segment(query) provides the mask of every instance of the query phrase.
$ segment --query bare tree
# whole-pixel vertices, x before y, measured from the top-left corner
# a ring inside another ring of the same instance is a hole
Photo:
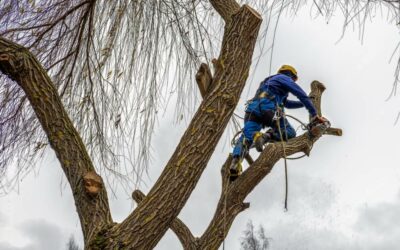
[[[251,220],[249,220],[244,231],[244,236],[242,237],[241,244],[241,248],[244,250],[267,250],[269,246],[269,241],[265,234],[265,230],[263,226],[261,225],[260,225],[258,230],[255,230],[254,226]]]
[[[216,15],[211,4],[203,0],[162,1],[158,0],[145,1],[65,0],[26,0],[22,1],[2,0],[0,10],[0,35],[28,48],[37,58],[52,79],[65,108],[81,137],[90,157],[96,162],[96,167],[112,186],[110,173],[122,179],[138,181],[148,166],[151,138],[157,113],[162,112],[172,94],[177,95],[176,112],[179,117],[188,116],[187,111],[193,112],[198,101],[196,87],[192,82],[196,68],[202,60],[211,65],[211,59],[217,56],[220,46],[220,35],[224,26],[222,19]],[[26,173],[49,145],[47,138],[22,89],[2,75],[3,83],[0,87],[0,176],[4,176],[9,165],[17,165],[17,173]],[[344,30],[351,24],[359,28],[361,38],[365,27],[365,21],[378,13],[387,16],[388,22],[399,23],[399,1],[352,1],[314,0],[310,12],[314,15],[322,15],[329,19],[335,11],[340,10],[345,17]],[[301,0],[272,0],[266,1],[248,0],[247,2],[267,16],[264,32],[260,34],[259,40],[265,39],[268,33],[271,38],[276,27],[269,28],[273,16],[280,16],[283,11],[294,16],[300,7],[311,1]],[[397,87],[397,80],[393,86],[393,95]],[[13,183],[1,183],[6,187]],[[400,68],[396,72],[397,77]]]
[[[251,166],[232,184],[227,179],[230,156],[222,166],[222,192],[214,216],[205,232],[199,237],[194,237],[188,228],[177,217],[195,187],[232,115],[248,76],[254,49],[262,20],[260,15],[248,5],[241,5],[234,0],[133,1],[77,0],[38,1],[30,0],[24,1],[4,0],[0,9],[0,70],[2,72],[0,90],[0,171],[3,176],[8,166],[17,163],[22,172],[49,144],[55,152],[72,190],[84,237],[85,249],[152,249],[170,227],[177,235],[185,249],[216,249],[220,246],[236,216],[250,205],[243,200],[268,173],[279,159],[300,152],[309,153],[312,146],[323,134],[310,138],[307,133],[287,142],[270,144],[256,160],[248,159]],[[136,174],[140,177],[146,162],[156,114],[160,107],[158,103],[168,98],[168,92],[177,91],[179,107],[192,106],[195,84],[185,84],[194,74],[201,61],[205,61],[195,76],[204,98],[161,175],[147,196],[137,190],[132,195],[139,205],[122,223],[115,223],[112,218],[105,187],[110,172],[122,178]],[[386,5],[394,17],[398,17],[398,3],[391,1],[313,1],[319,13],[328,16],[336,8],[341,8],[350,21],[364,13],[368,17],[371,9]],[[252,1],[258,10],[296,11],[305,1]],[[311,97],[320,114],[321,95],[325,88],[320,82],[312,82]],[[137,166],[132,172],[121,167],[133,152],[137,155],[133,159]],[[340,135],[341,129],[329,129],[325,134]],[[208,66],[213,56],[214,69]]]

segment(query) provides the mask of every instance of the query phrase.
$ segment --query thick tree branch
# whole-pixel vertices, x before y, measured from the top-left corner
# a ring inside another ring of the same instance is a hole
[[[227,179],[228,177],[227,171],[231,160],[231,156],[228,157],[221,170],[223,181],[223,185],[220,199],[215,213],[213,219],[208,227],[199,241],[199,246],[203,249],[217,249],[221,244],[233,222],[237,215],[246,208],[250,204],[242,203],[247,196],[262,179],[270,172],[277,161],[285,156],[288,156],[299,152],[303,152],[309,154],[312,146],[322,134],[312,138],[306,133],[291,140],[283,144],[280,142],[272,143],[268,145],[253,164],[236,180],[230,185]],[[310,94],[319,114],[321,114],[321,96],[325,88],[320,82],[313,82],[311,86],[312,90]],[[220,237],[212,237],[217,234]]]
[[[318,115],[321,116],[322,116],[321,102],[321,97],[326,88],[323,84],[317,81],[313,81],[311,84],[312,93],[311,91],[310,96],[310,97],[312,100],[317,109]],[[328,128],[325,132],[325,134],[330,135],[338,136],[342,136],[342,130],[338,128]]]
[[[210,2],[214,8],[224,20],[226,24],[229,24],[231,20],[233,14],[237,13],[239,11],[240,7],[240,5],[234,0],[210,0]]]
[[[193,235],[189,229],[179,218],[175,218],[171,224],[170,227],[171,229],[176,235],[180,241],[184,249],[189,250],[194,250],[198,249],[196,245],[197,244],[197,240]],[[145,194],[139,190],[135,190],[132,194],[132,197],[136,202],[138,204],[143,201],[144,197],[145,199]]]
[[[103,227],[112,222],[107,195],[101,177],[97,175],[90,158],[82,141],[78,133],[74,127],[65,110],[54,85],[44,69],[32,53],[25,48],[14,43],[4,38],[0,37],[0,71],[12,79],[23,89],[47,136],[50,144],[54,150],[71,187],[82,228],[85,240],[89,239]]]
[[[311,92],[309,95],[309,96],[317,110],[317,114],[320,116],[322,116],[321,102],[322,94],[326,89],[326,88],[323,84],[318,81],[313,81],[311,84]]]
[[[325,134],[330,135],[338,136],[342,136],[343,134],[342,129],[336,128],[328,128],[325,132]]]
[[[146,197],[128,218],[110,232],[109,240],[104,246],[109,249],[121,246],[130,249],[153,249],[181,210],[195,187],[213,152],[228,122],[239,99],[247,78],[255,44],[262,19],[255,11],[245,5],[237,13],[233,15],[230,24],[226,25],[220,54],[218,61],[221,66],[216,71],[210,88],[205,100],[201,104],[175,151],[161,175]],[[141,237],[137,237],[140,233]]]
[[[238,214],[248,208],[250,205],[249,203],[245,203],[236,198],[230,196],[231,190],[230,188],[226,190],[222,190],[221,196],[219,200],[217,208],[212,220],[208,227],[204,233],[200,238],[198,242],[199,249],[218,249],[222,243],[226,236],[229,231],[232,224]]]

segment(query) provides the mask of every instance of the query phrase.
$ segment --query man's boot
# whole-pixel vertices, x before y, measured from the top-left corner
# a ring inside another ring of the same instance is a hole
[[[242,173],[242,169],[241,160],[239,157],[234,157],[232,160],[230,167],[230,177],[229,175],[230,182],[232,182],[237,179],[238,176]]]
[[[267,131],[268,132],[264,133],[259,132],[255,133],[253,139],[255,147],[258,152],[262,152],[264,148],[264,144],[265,144],[270,141],[271,141],[272,136],[271,132]]]

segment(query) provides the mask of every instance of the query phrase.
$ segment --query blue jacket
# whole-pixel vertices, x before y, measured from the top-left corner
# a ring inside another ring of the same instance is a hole
[[[262,111],[269,110],[276,110],[276,106],[285,107],[291,109],[304,107],[307,109],[311,116],[315,116],[317,112],[313,104],[307,94],[302,90],[300,86],[295,83],[290,77],[283,74],[277,74],[267,78],[261,83],[259,88],[256,93],[256,95],[249,103],[246,109],[246,112],[250,112],[260,116],[262,115]],[[289,93],[290,93],[297,97],[301,101],[297,101],[287,100],[287,99]],[[263,92],[268,93],[269,97],[259,98],[259,95]]]

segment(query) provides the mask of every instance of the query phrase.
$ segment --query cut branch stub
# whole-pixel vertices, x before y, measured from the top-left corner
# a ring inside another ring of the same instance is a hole
[[[212,77],[211,72],[207,64],[203,63],[202,63],[196,74],[196,81],[197,83],[202,97],[204,98],[207,93],[212,81]]]
[[[322,116],[321,103],[321,96],[324,91],[325,91],[326,87],[321,82],[317,81],[313,81],[311,84],[311,92],[309,96],[311,99],[314,105],[317,110],[317,114],[320,116]]]
[[[231,22],[232,18],[232,15],[239,11],[240,7],[240,5],[234,0],[210,0],[210,2],[216,11],[217,11],[227,24]]]
[[[132,194],[132,197],[135,202],[139,204],[145,197],[145,194],[139,190],[135,190]]]
[[[3,38],[2,37],[0,43],[3,42],[10,47],[6,47],[2,44],[0,44],[0,71],[2,72],[12,79],[16,81],[19,76],[26,70],[22,62],[29,56],[29,51],[22,47],[16,44],[14,44],[10,41]]]
[[[342,136],[343,134],[342,129],[338,128],[328,128],[325,132],[325,134],[330,135],[338,136]]]
[[[90,171],[85,174],[83,178],[84,180],[85,189],[86,193],[90,195],[91,196],[97,196],[97,195],[103,187],[103,183],[101,178],[96,172],[92,171]]]

